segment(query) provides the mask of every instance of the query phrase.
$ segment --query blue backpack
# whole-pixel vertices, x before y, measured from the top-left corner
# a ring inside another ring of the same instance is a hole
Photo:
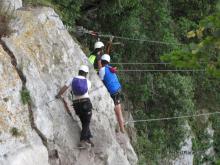
[[[73,78],[72,85],[72,90],[74,95],[78,96],[83,95],[88,91],[87,80],[88,79],[84,79],[76,78],[77,77]]]

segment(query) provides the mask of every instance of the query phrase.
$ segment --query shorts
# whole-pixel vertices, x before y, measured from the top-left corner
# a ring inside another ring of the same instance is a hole
[[[116,93],[111,95],[111,96],[113,100],[115,105],[117,105],[121,103],[121,92],[120,91]]]

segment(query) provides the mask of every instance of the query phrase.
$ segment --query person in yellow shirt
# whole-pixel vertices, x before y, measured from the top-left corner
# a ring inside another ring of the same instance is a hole
[[[96,69],[97,71],[102,68],[101,59],[101,58],[104,53],[104,47],[105,47],[103,42],[99,41],[97,41],[94,45],[94,50],[89,57],[89,60],[92,65],[93,63],[94,69]],[[113,37],[114,36],[111,36],[109,41],[107,45],[106,52],[106,54],[110,54],[110,50],[112,45]]]

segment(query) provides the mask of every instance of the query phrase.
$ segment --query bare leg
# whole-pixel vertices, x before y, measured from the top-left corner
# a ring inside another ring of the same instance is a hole
[[[124,122],[124,121],[121,108],[121,104],[117,104],[116,106],[115,104],[115,112],[117,120],[119,124],[120,130],[122,133],[125,133]]]

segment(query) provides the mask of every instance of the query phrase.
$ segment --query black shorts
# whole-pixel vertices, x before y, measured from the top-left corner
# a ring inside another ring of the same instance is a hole
[[[117,105],[121,103],[121,92],[120,91],[116,93],[111,95],[111,96],[113,100],[115,105]]]

